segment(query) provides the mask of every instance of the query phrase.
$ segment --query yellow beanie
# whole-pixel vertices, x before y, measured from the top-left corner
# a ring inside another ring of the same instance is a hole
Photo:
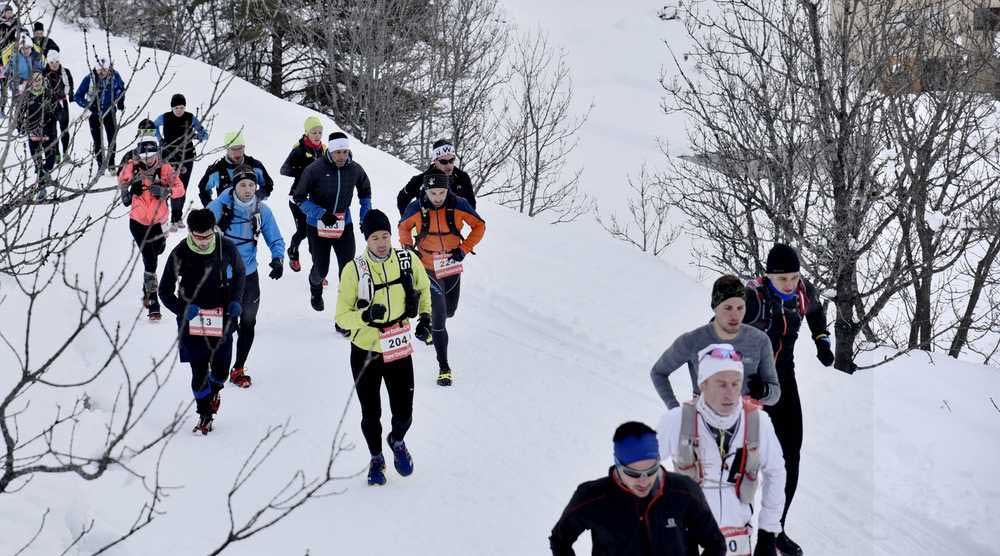
[[[318,127],[322,128],[322,122],[318,116],[313,115],[305,119],[304,126],[304,130],[308,133],[312,129]]]
[[[231,131],[225,133],[224,138],[224,146],[228,148],[236,145],[240,145],[245,146],[246,144],[243,136],[240,131]]]

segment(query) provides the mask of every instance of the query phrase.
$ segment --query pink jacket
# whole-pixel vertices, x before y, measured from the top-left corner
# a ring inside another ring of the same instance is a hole
[[[118,182],[121,189],[128,189],[135,173],[139,172],[143,178],[143,191],[141,195],[132,195],[130,218],[135,221],[146,226],[165,223],[169,220],[170,212],[170,206],[167,198],[155,198],[149,189],[154,183],[155,173],[159,170],[159,186],[170,189],[170,198],[183,198],[185,194],[183,183],[178,175],[169,164],[163,163],[154,168],[146,169],[134,160],[130,160],[118,175]]]

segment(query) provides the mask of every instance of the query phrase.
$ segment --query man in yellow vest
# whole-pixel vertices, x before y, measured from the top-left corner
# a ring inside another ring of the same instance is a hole
[[[361,427],[371,456],[368,485],[382,485],[386,483],[384,458],[382,454],[380,386],[385,380],[392,416],[392,428],[386,440],[393,451],[395,468],[402,477],[413,472],[413,460],[403,440],[412,420],[414,377],[411,354],[413,350],[409,321],[419,315],[424,323],[416,328],[427,327],[431,310],[430,282],[423,266],[409,251],[393,249],[391,243],[391,226],[388,218],[381,210],[371,209],[362,222],[361,229],[367,244],[365,252],[345,265],[340,277],[336,313],[336,325],[348,331],[352,342],[350,361],[362,413]]]
[[[661,419],[658,429],[660,456],[663,461],[671,460],[676,472],[686,475],[699,484],[726,540],[728,554],[750,554],[754,509],[759,510],[755,556],[776,556],[776,538],[783,534],[780,520],[784,504],[785,467],[780,445],[769,418],[756,400],[741,396],[744,366],[741,354],[729,344],[711,344],[699,352],[697,373],[701,395],[671,410]],[[760,506],[754,505],[758,487],[763,490]]]

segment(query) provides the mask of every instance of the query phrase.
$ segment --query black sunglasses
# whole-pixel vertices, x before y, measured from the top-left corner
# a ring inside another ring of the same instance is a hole
[[[451,159],[440,159],[437,161],[439,164],[446,165],[450,165],[455,163],[455,159],[453,158]]]
[[[646,469],[642,470],[636,470],[624,465],[618,464],[617,466],[620,472],[631,478],[636,479],[655,476],[659,470],[660,466],[660,461],[658,460],[653,465]]]

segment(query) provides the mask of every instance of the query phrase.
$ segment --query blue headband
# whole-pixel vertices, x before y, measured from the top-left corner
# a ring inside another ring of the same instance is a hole
[[[614,443],[614,456],[617,464],[622,465],[629,465],[634,462],[651,459],[659,459],[659,448],[656,434],[652,433],[645,433],[639,436],[628,436],[619,441]]]

